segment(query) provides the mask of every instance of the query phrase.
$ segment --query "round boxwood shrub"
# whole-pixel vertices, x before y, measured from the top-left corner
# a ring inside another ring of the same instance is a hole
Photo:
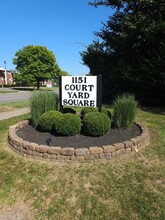
[[[84,115],[90,112],[98,112],[98,108],[90,107],[86,107],[81,110],[81,115],[83,119]],[[102,108],[101,111],[103,113],[107,115],[108,115],[108,116],[111,120],[111,112],[105,108]]]
[[[56,130],[57,134],[65,136],[72,136],[80,133],[81,129],[81,120],[79,116],[71,113],[66,113],[68,114],[63,114],[55,124],[54,126],[55,128],[55,132]]]
[[[42,131],[51,131],[54,126],[54,125],[59,118],[62,117],[62,113],[57,111],[51,110],[49,111],[48,111],[42,114],[39,120],[38,126],[37,128]]]
[[[90,112],[96,112],[99,110],[97,108],[91,107],[84,107],[83,109],[82,107],[81,113],[82,119],[85,115],[86,114]]]
[[[98,112],[92,112],[85,114],[85,115],[83,119],[83,130],[85,133],[86,134],[90,136],[102,136],[108,132],[110,128],[111,121],[110,119],[106,114]]]

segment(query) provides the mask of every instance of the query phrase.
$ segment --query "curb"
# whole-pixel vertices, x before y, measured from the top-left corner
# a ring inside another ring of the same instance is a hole
[[[94,146],[87,148],[77,148],[67,147],[63,148],[59,146],[50,147],[46,145],[39,145],[36,143],[29,142],[17,136],[16,131],[29,123],[30,121],[26,120],[9,127],[8,138],[8,142],[11,149],[25,157],[32,158],[38,160],[62,162],[66,161],[69,162],[73,161],[80,162],[91,162],[98,161],[102,162],[111,160],[119,156],[129,153],[133,151],[138,152],[139,148],[146,147],[149,143],[149,133],[147,127],[139,123],[135,123],[141,128],[141,134],[135,138],[125,141],[121,143],[114,143],[116,144],[101,146],[103,147]]]

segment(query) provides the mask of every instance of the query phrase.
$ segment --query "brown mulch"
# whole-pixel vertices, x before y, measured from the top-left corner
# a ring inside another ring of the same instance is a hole
[[[106,145],[123,142],[132,138],[136,137],[140,135],[141,131],[138,125],[134,124],[133,125],[130,129],[111,129],[108,133],[103,136],[97,137],[93,137],[82,135],[83,134],[72,136],[55,136],[52,134],[48,132],[40,132],[38,131],[33,127],[29,124],[29,125],[23,127],[19,130],[17,131],[17,135],[23,139],[28,141],[42,145],[47,145],[47,141],[50,140],[50,146],[70,147],[79,148],[84,147],[88,148],[92,146],[101,146]]]

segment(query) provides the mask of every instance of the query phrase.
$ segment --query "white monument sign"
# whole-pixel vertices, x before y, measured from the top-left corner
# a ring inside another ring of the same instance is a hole
[[[62,106],[77,106],[92,107],[96,107],[97,105],[97,76],[62,76],[61,79],[61,92],[62,92],[61,97],[62,103],[61,101]]]

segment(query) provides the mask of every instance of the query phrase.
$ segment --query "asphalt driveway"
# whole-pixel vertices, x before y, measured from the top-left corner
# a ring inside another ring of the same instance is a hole
[[[31,97],[32,92],[30,91],[18,90],[14,90],[10,88],[0,88],[0,104],[14,102],[20,101],[27,100]]]
[[[31,96],[31,92],[27,91],[16,91],[18,92],[8,93],[0,93],[0,104],[5,103],[15,102],[29,99]]]

